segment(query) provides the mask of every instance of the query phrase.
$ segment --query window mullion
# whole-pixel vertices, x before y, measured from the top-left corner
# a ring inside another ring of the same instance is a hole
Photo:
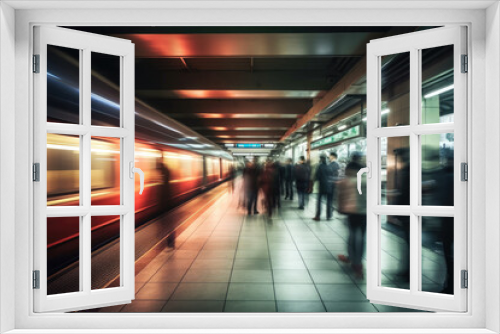
[[[81,254],[82,262],[80,267],[83,284],[83,291],[90,294],[91,290],[91,217],[90,213],[91,197],[91,132],[87,131],[82,137],[82,147],[81,151],[80,168],[82,175],[82,193],[83,191],[82,203],[88,210],[82,219],[82,252]],[[88,130],[90,129],[91,121],[91,56],[89,48],[85,48],[83,51],[82,74],[81,78],[82,86],[82,125]]]
[[[413,209],[420,203],[419,195],[420,191],[419,172],[420,159],[419,150],[419,137],[414,130],[418,126],[420,99],[419,93],[420,81],[420,63],[419,50],[414,48],[410,50],[410,126],[411,130],[410,137],[410,208]],[[418,224],[419,219],[411,209],[410,212],[410,234],[409,238],[410,264],[410,290],[413,294],[418,291],[420,266],[419,265],[419,254],[420,252],[418,240],[419,233]]]

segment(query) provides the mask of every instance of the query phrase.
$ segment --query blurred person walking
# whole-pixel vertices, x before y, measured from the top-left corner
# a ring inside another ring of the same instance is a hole
[[[280,182],[279,186],[280,196],[284,194],[285,194],[285,178],[286,168],[285,163],[284,163],[281,161],[277,161],[279,168],[279,178]]]
[[[271,217],[274,209],[277,205],[275,194],[277,190],[279,195],[279,171],[277,168],[275,162],[274,164],[270,158],[265,164],[262,172],[260,182],[262,190],[264,194],[263,202],[266,209],[268,216]]]
[[[329,162],[330,160],[329,167],[331,168],[332,172],[332,197],[332,210],[334,209],[333,207],[333,203],[335,203],[334,199],[336,195],[336,184],[339,179],[339,174],[340,166],[337,161],[337,153],[332,151],[329,155]]]
[[[298,205],[300,210],[304,210],[304,207],[308,190],[309,190],[310,174],[310,170],[305,162],[304,156],[300,156],[298,163],[294,166],[293,171],[295,178],[296,185],[298,197]]]
[[[285,200],[289,199],[293,201],[293,172],[294,170],[291,157],[290,159],[289,157],[286,162],[284,175],[285,189]]]
[[[254,214],[258,214],[257,207],[257,199],[259,187],[260,170],[256,160],[253,162],[248,162],[243,172],[244,185],[244,189],[246,198],[247,210],[248,215]]]
[[[361,160],[362,155],[358,152],[353,152],[350,163],[346,166],[345,177],[338,185],[338,209],[340,213],[347,215],[349,232],[347,256],[342,254],[338,255],[338,259],[342,262],[346,263],[350,263],[357,279],[363,279],[363,271],[362,258],[364,250],[366,231],[366,181],[363,179],[361,196],[357,191],[357,172],[364,167]]]
[[[326,196],[326,217],[329,221],[332,217],[332,210],[333,188],[333,172],[329,165],[326,162],[326,155],[321,155],[319,164],[316,171],[315,179],[319,184],[319,190],[317,198],[316,215],[312,220],[319,221],[321,214],[322,198]]]

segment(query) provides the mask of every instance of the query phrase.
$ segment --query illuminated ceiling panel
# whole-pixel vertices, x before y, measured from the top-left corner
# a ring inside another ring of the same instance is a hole
[[[383,36],[383,32],[340,32],[338,33],[276,33],[256,34],[252,33],[240,34],[236,33],[218,34],[129,34],[115,34],[119,37],[131,40],[136,46],[136,57],[249,57],[270,56],[274,57],[281,56],[325,56],[329,55],[348,56],[363,56],[365,52],[365,44],[371,40]]]
[[[325,93],[324,91],[312,90],[137,90],[136,94],[142,98],[161,98],[184,99],[281,99],[279,98],[288,99],[302,99],[306,98],[311,99],[316,98]]]

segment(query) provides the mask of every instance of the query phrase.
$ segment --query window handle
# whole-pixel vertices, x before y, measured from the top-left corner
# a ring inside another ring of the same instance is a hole
[[[134,161],[130,162],[130,178],[133,179],[134,179],[135,173],[138,173],[140,177],[140,190],[139,194],[142,195],[144,188],[144,173],[140,168],[136,168],[134,165]]]
[[[362,193],[362,188],[361,190],[362,182],[362,175],[365,173],[367,173],[367,177],[370,178],[371,178],[371,162],[367,162],[367,167],[361,168],[357,173],[357,189],[359,194],[361,195]]]

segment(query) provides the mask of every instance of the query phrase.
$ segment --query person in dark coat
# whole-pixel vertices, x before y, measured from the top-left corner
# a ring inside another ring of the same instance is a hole
[[[285,187],[285,200],[288,199],[293,200],[293,170],[292,159],[288,158],[286,162],[285,169],[284,177]]]
[[[453,167],[454,158],[453,151],[440,149],[442,157],[438,154],[429,160],[437,159],[444,160],[442,164],[437,168],[427,173],[430,180],[422,182],[422,190],[431,195],[427,200],[423,199],[425,205],[447,206],[449,207],[454,205],[454,165]],[[446,265],[446,275],[443,282],[443,287],[440,293],[450,294],[454,293],[453,281],[454,263],[454,256],[453,252],[454,240],[454,217],[439,217],[440,228],[437,234],[437,239],[442,242],[444,260]],[[427,149],[423,147],[423,151]]]
[[[280,195],[281,197],[284,193],[285,195],[285,178],[286,168],[284,163],[280,161],[277,161],[277,162],[279,166],[279,178],[280,182],[279,187],[280,185],[279,192],[280,190]]]
[[[336,183],[339,179],[339,174],[340,166],[337,161],[337,153],[332,151],[329,156],[330,163],[329,164],[330,169],[331,167],[333,177],[332,188],[332,193],[334,197],[336,193]],[[332,203],[334,202],[332,199]]]
[[[281,197],[282,191],[281,186],[283,183],[282,181],[281,164],[279,161],[275,161],[273,164],[274,169],[273,174],[273,207],[281,208]]]
[[[243,173],[244,185],[246,195],[247,207],[247,211],[248,215],[254,214],[258,214],[257,207],[257,199],[259,187],[259,182],[260,170],[256,162],[248,162],[245,168]]]
[[[294,167],[293,171],[295,178],[296,185],[298,197],[298,205],[300,210],[304,210],[304,207],[308,190],[309,190],[310,175],[310,171],[307,164],[306,165],[304,156],[300,156],[298,163]]]
[[[339,211],[347,215],[349,231],[348,246],[348,255],[341,254],[337,256],[341,262],[350,263],[357,279],[363,279],[363,272],[362,257],[364,252],[366,232],[366,189],[363,189],[362,194],[358,194],[356,187],[357,183],[356,180],[358,171],[365,167],[362,163],[362,155],[358,152],[352,152],[351,160],[346,167],[345,172],[345,178],[342,182],[341,180],[338,199],[345,204],[339,206]],[[365,186],[361,188],[366,188],[366,183]]]
[[[326,156],[322,155],[320,158],[320,162],[317,168],[315,179],[319,184],[319,190],[317,200],[316,216],[312,219],[319,222],[321,213],[321,202],[323,197],[326,197],[326,209],[327,213],[326,215],[328,220],[332,218],[333,192],[333,171],[326,162]]]

